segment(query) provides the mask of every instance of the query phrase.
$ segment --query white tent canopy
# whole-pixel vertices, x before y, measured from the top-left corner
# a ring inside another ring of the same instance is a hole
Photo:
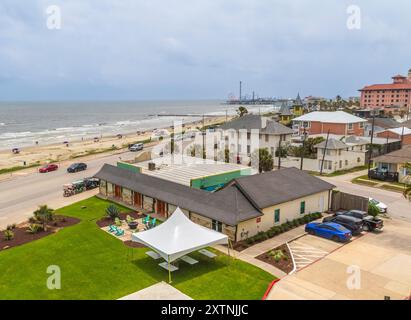
[[[170,218],[158,226],[152,229],[138,233],[132,234],[132,241],[141,243],[154,250],[169,263],[191,252],[210,246],[218,244],[228,244],[228,237],[221,233],[201,226],[193,222],[188,218],[184,214],[178,207]]]

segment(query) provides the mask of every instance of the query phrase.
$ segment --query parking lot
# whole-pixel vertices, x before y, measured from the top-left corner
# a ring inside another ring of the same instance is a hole
[[[298,270],[293,274],[282,278],[273,288],[267,298],[269,299],[382,299],[386,297],[393,299],[403,299],[411,295],[411,223],[399,220],[385,220],[384,232],[366,233],[345,245],[321,238],[308,235],[298,238],[291,247],[296,249],[297,255],[308,260],[301,259]],[[355,273],[358,286],[353,287],[349,285]]]
[[[322,258],[343,245],[342,243],[335,242],[330,240],[307,234],[287,244],[293,256],[296,268],[297,271],[301,269]]]

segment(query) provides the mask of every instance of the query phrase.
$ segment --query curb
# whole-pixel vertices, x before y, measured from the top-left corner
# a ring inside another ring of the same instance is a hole
[[[281,280],[280,278],[273,280],[269,285],[267,289],[262,298],[262,300],[266,300],[266,299],[272,288],[275,284]]]

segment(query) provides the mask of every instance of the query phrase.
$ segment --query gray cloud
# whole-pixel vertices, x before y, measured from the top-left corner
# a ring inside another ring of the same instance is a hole
[[[298,90],[304,95],[355,95],[357,89],[368,83],[388,81],[392,74],[406,71],[411,65],[409,58],[410,46],[409,5],[407,0],[399,0],[382,3],[369,0],[344,1],[266,0],[247,1],[239,0],[205,1],[165,0],[136,1],[94,0],[47,1],[3,0],[0,4],[0,99],[83,99],[226,98],[230,92],[236,92],[238,80],[244,80],[245,90],[254,90],[262,96],[294,96]],[[50,3],[60,5],[62,10],[62,30],[47,30],[45,10]],[[360,5],[363,17],[361,30],[351,31],[346,28],[346,7],[351,4]]]

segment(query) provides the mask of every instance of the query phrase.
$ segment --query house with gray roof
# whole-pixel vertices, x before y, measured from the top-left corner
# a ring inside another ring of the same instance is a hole
[[[232,241],[243,240],[256,234],[260,231],[265,231],[288,220],[292,220],[313,212],[322,212],[329,209],[333,185],[295,168],[290,168],[254,175],[236,178],[227,183],[223,188],[213,192],[195,188],[139,172],[131,171],[125,168],[105,164],[95,176],[100,179],[100,187],[98,196],[146,213],[156,216],[160,219],[166,219],[179,207],[193,221],[205,227],[213,229],[228,235]]]
[[[219,127],[223,134],[224,140],[219,142],[223,144],[234,154],[239,156],[241,163],[248,164],[252,153],[257,149],[262,148],[267,148],[271,155],[275,156],[275,152],[280,145],[284,147],[290,143],[293,132],[291,129],[268,117],[253,114],[249,114],[238,118],[228,122]]]

